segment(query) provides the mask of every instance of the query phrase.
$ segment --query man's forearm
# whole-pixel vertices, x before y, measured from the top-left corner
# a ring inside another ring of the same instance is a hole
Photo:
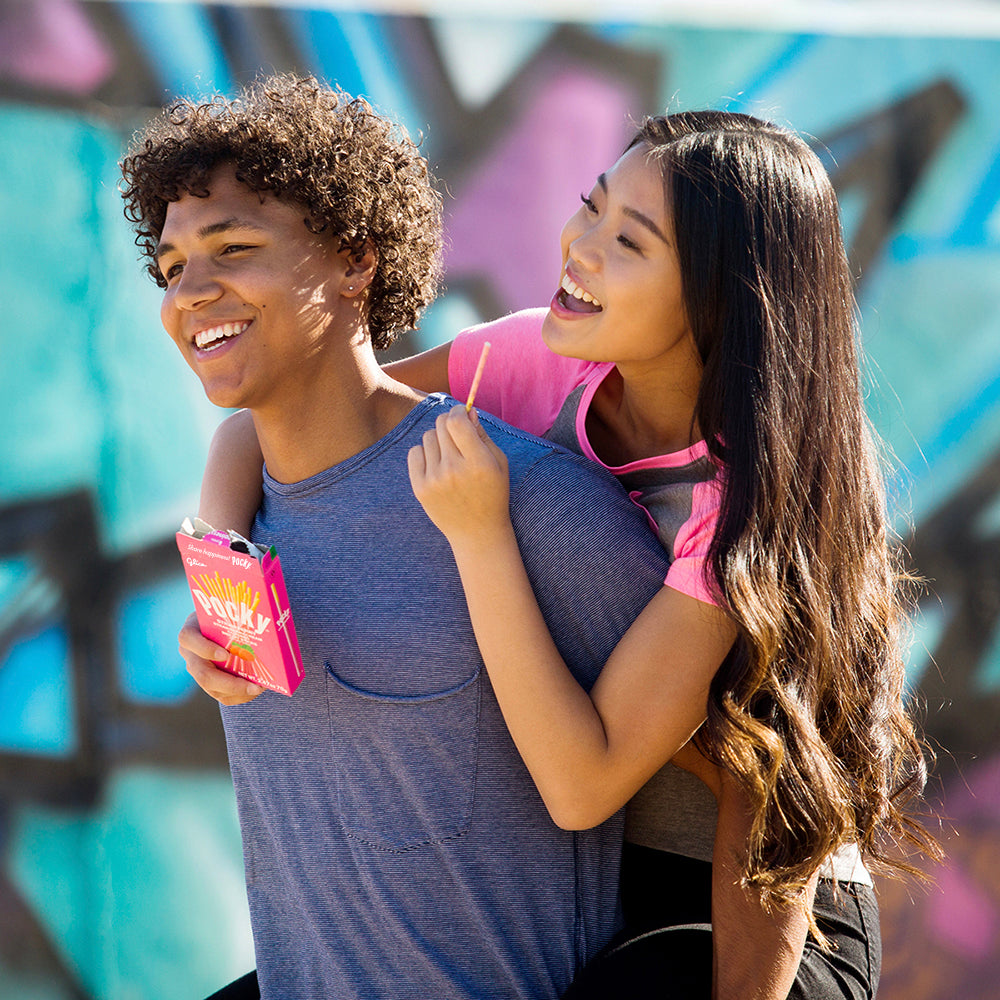
[[[769,911],[764,908],[759,893],[751,887],[744,888],[740,883],[750,825],[750,814],[742,795],[731,778],[725,775],[719,800],[719,815],[713,860],[712,909],[713,941],[713,1000],[785,1000],[796,976],[808,930],[807,911],[800,905],[775,906]],[[807,893],[810,906],[815,889],[815,878]]]

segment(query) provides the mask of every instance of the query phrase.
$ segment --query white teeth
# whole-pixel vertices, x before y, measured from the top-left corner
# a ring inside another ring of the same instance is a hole
[[[561,288],[570,295],[579,300],[602,307],[601,302],[592,295],[581,288],[564,273],[561,283]]]
[[[250,320],[236,323],[226,323],[219,326],[197,332],[194,339],[195,345],[200,349],[205,349],[216,341],[220,343],[226,339],[243,333],[250,326]]]

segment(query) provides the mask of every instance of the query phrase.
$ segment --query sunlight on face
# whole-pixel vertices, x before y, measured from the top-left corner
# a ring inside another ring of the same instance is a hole
[[[581,208],[566,222],[561,239],[564,266],[561,289],[555,294],[543,327],[544,340],[553,352],[586,360],[645,366],[690,365],[694,346],[687,321],[682,292],[682,279],[674,242],[672,220],[666,203],[664,182],[657,164],[650,161],[648,147],[640,145],[627,152],[610,170],[600,176],[590,193],[581,196]]]
[[[266,195],[262,197],[237,181],[231,167],[220,167],[210,176],[206,199],[186,195],[168,206],[157,259],[167,285],[161,307],[162,322],[215,404],[231,407],[256,407],[289,399],[304,389],[324,348],[341,334],[344,344],[360,321],[357,301],[340,296],[347,260],[329,236],[312,234],[305,225],[303,208]]]

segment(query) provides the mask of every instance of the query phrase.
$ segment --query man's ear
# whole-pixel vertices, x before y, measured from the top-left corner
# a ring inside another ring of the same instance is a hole
[[[339,251],[345,262],[345,270],[342,280],[341,295],[349,298],[360,295],[371,282],[374,276],[377,264],[377,255],[372,245],[366,242],[360,251],[356,251],[351,248],[346,248]]]

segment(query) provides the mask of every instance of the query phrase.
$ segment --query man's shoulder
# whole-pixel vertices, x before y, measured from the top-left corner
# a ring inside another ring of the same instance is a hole
[[[526,571],[555,643],[582,683],[589,686],[625,631],[663,584],[670,562],[642,509],[636,505],[612,474],[592,461],[559,446],[489,418],[483,421],[492,439],[506,452],[511,473],[510,515]]]
[[[480,413],[479,418],[492,440],[506,453],[511,472],[512,488],[523,478],[531,476],[578,479],[621,492],[617,481],[611,473],[582,456],[567,449],[561,445],[521,429],[487,413]]]
[[[513,475],[517,469],[527,468],[537,461],[555,455],[563,454],[572,458],[579,458],[556,444],[507,422],[487,411],[477,408],[477,416],[492,440],[507,456]],[[454,406],[463,404],[448,393],[433,393],[424,400],[423,420],[432,422],[441,413],[446,413]],[[413,429],[422,433],[423,427],[417,427]],[[584,465],[591,464],[580,458]]]
[[[569,529],[588,533],[602,524],[601,538],[612,544],[624,537],[637,537],[643,548],[651,548],[662,555],[662,549],[649,527],[646,515],[632,501],[612,473],[581,455],[553,442],[523,430],[485,412],[479,412],[479,419],[493,441],[506,455],[510,474],[511,513],[516,523],[527,518],[535,524],[557,525],[560,534]],[[438,401],[443,410],[455,405],[455,400],[443,395]]]
[[[581,455],[550,441],[535,436],[487,415],[480,416],[492,439],[507,454],[511,484],[511,514],[517,528],[552,534],[553,545],[557,538],[570,539],[593,550],[647,553],[657,567],[666,557],[644,513],[632,500],[612,473]]]

